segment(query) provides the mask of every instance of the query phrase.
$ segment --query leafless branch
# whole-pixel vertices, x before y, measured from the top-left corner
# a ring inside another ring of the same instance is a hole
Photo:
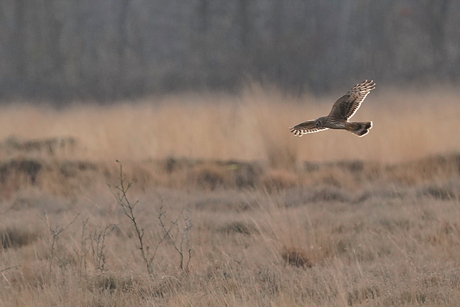
[[[164,231],[165,235],[164,237],[169,239],[172,245],[179,255],[180,259],[179,265],[180,269],[188,273],[189,271],[189,266],[191,259],[193,256],[193,251],[190,245],[189,231],[192,227],[191,217],[189,211],[185,209],[181,212],[181,215],[175,220],[171,220],[167,217],[166,213],[163,209],[163,206],[161,206],[159,212],[158,220],[160,225]],[[184,224],[182,228],[179,222],[181,217]],[[170,225],[169,228],[164,221],[167,220]]]
[[[153,249],[153,253],[150,252],[150,247],[146,245],[145,236],[145,229],[141,227],[141,226],[137,219],[134,209],[138,205],[139,200],[132,204],[127,195],[127,193],[132,186],[132,182],[126,181],[123,175],[123,170],[122,165],[120,161],[116,160],[120,167],[119,180],[119,184],[112,189],[109,184],[112,193],[125,214],[131,222],[135,231],[136,235],[139,245],[139,249],[143,260],[146,266],[147,271],[149,274],[153,274],[153,261],[156,255],[158,249],[160,245],[164,240],[164,238],[160,239],[155,245]]]

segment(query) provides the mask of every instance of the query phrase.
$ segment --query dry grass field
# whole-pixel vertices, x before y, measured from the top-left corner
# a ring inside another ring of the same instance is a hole
[[[0,118],[0,306],[395,306],[458,306],[460,298],[460,145],[457,126],[460,115],[459,93],[448,89],[415,93],[372,91],[353,120],[373,120],[375,126],[365,138],[341,131],[328,131],[296,138],[287,129],[301,121],[327,114],[339,93],[320,99],[313,97],[289,97],[276,91],[253,86],[237,97],[218,95],[177,95],[109,106],[76,105],[58,111],[50,107],[18,104],[3,107]]]

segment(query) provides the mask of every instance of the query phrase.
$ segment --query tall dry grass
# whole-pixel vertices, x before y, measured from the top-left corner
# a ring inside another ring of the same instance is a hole
[[[315,118],[328,113],[332,104],[342,93],[337,93],[329,97],[317,98],[311,96],[295,97],[284,95],[274,89],[266,89],[255,85],[249,87],[239,96],[216,95],[208,94],[173,95],[159,98],[155,97],[135,102],[121,102],[112,106],[74,105],[59,111],[49,107],[18,104],[3,107],[0,116],[0,140],[13,136],[19,139],[39,139],[60,136],[72,136],[78,138],[81,146],[76,157],[94,160],[138,160],[162,158],[169,156],[223,160],[232,159],[246,160],[267,159],[276,167],[288,167],[299,160],[324,161],[347,159],[359,159],[392,162],[418,158],[436,153],[460,150],[460,143],[455,141],[457,137],[456,128],[460,114],[459,92],[452,90],[440,90],[412,92],[388,91],[379,86],[370,94],[353,120],[372,120],[375,124],[369,135],[363,138],[341,131],[328,131],[297,138],[290,134],[288,128],[302,121]]]
[[[123,103],[112,106],[77,105],[61,110],[24,104],[5,107],[0,115],[0,139],[10,139],[0,143],[0,306],[369,306],[457,306],[460,299],[460,210],[460,158],[459,153],[430,155],[460,150],[455,128],[460,110],[454,90],[413,94],[372,92],[354,119],[375,121],[369,136],[359,138],[344,131],[329,131],[295,138],[287,128],[303,120],[326,114],[337,95],[322,99],[307,96],[295,98],[255,86],[248,88],[241,96],[183,95],[147,99],[133,104]],[[136,223],[126,212],[107,186],[116,187],[119,168],[114,159],[126,161],[123,170],[134,185],[128,193]],[[73,136],[79,140],[62,149],[54,137]],[[270,166],[262,162],[212,161],[229,159],[269,161]],[[320,163],[307,162],[294,169],[301,160],[324,161]],[[27,142],[31,139],[48,140],[44,142]]]

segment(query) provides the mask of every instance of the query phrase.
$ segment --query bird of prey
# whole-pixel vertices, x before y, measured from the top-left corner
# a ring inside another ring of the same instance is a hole
[[[317,118],[316,120],[311,120],[303,122],[291,128],[290,131],[297,136],[301,136],[304,134],[322,131],[329,129],[343,129],[353,133],[360,137],[366,135],[372,127],[372,122],[349,122],[348,120],[354,115],[361,105],[364,100],[371,90],[375,89],[375,84],[372,79],[371,81],[366,80],[354,86],[343,96],[335,102],[329,115]]]

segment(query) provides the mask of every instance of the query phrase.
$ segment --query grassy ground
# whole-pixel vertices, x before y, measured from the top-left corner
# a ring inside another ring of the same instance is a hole
[[[1,114],[0,145],[0,306],[420,306],[457,306],[460,299],[460,156],[455,128],[460,109],[455,103],[456,93],[397,94],[371,93],[356,116],[356,120],[374,120],[374,127],[364,139],[342,131],[329,131],[297,138],[290,135],[287,128],[301,121],[327,113],[330,106],[310,97],[296,99],[252,88],[239,98],[204,96],[165,97],[155,106],[147,101],[132,106],[125,104],[109,107],[77,106],[59,111],[44,107],[18,106],[5,108]],[[121,186],[119,165],[114,159],[122,160],[125,180]]]

